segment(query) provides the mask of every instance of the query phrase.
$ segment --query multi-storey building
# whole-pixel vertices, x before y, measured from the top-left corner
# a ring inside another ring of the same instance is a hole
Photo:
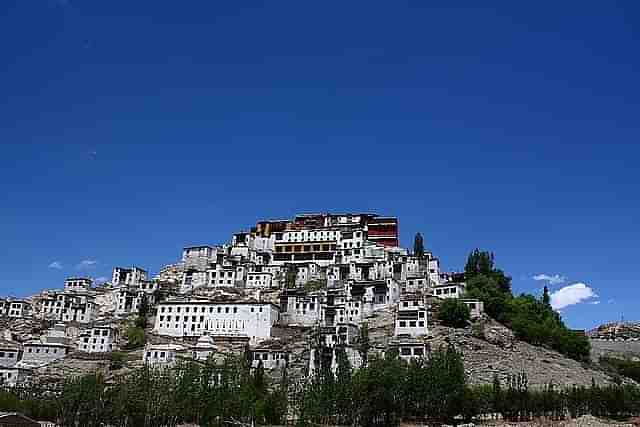
[[[0,341],[0,367],[4,367],[6,368],[15,366],[19,359],[21,351],[20,346],[16,343],[2,340],[4,341]]]
[[[95,303],[95,296],[86,292],[82,293],[74,290],[73,292],[43,292],[38,299],[37,305],[40,317],[57,321],[67,322],[90,323],[96,318],[97,307]]]
[[[408,295],[400,299],[398,305],[395,323],[395,336],[404,336],[419,337],[427,334],[427,308],[421,296],[417,295]]]
[[[157,334],[177,337],[200,336],[206,332],[211,335],[247,337],[253,345],[271,336],[271,328],[279,319],[279,308],[273,304],[265,302],[250,301],[246,302],[220,302],[202,299],[175,299],[161,302],[158,307],[154,330]]]
[[[137,286],[140,281],[148,280],[148,275],[147,271],[141,268],[135,266],[130,268],[116,267],[113,271],[111,284],[115,287],[122,286],[133,287]]]
[[[110,325],[94,325],[94,326],[80,333],[78,344],[78,349],[87,353],[103,353],[115,351],[117,350],[118,328]]]
[[[6,299],[0,299],[0,315],[5,316],[11,318],[23,318],[32,316],[32,305],[27,301],[19,299],[8,298]]]
[[[93,280],[90,278],[80,277],[75,278],[67,278],[64,283],[64,292],[86,292],[90,290],[93,284]]]

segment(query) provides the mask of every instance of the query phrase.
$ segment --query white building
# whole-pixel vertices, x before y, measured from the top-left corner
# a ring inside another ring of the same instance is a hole
[[[246,288],[271,288],[273,283],[273,277],[272,273],[266,272],[248,272],[247,275]]]
[[[116,327],[104,325],[105,326],[95,326],[82,332],[79,338],[78,349],[87,353],[103,353],[115,351],[118,349],[117,344],[119,332]]]
[[[20,318],[31,317],[32,313],[32,307],[30,303],[26,301],[22,300],[6,299],[8,300],[2,300],[1,309],[2,307],[2,314],[8,317],[13,318]]]
[[[31,375],[31,370],[29,369],[17,367],[4,367],[0,366],[0,384],[10,386],[12,387],[18,384],[24,383],[27,378]]]
[[[484,312],[484,303],[477,299],[470,299],[464,298],[459,301],[464,303],[469,308],[471,317],[473,319],[480,317]]]
[[[295,289],[286,289],[281,292],[280,297],[280,309],[281,323],[289,325],[312,326],[318,323],[321,317],[321,310],[322,292],[318,292],[306,293],[303,289],[297,288]]]
[[[64,292],[85,292],[91,289],[91,287],[93,284],[93,280],[89,278],[78,277],[74,278],[69,278],[65,280],[64,285]]]
[[[216,264],[215,266],[207,271],[205,276],[209,287],[234,287],[238,278],[236,273],[236,268],[232,265],[225,266],[220,264]]]
[[[13,367],[18,362],[20,354],[20,349],[19,345],[11,342],[5,341],[0,341],[0,367]]]
[[[398,304],[395,325],[395,336],[404,336],[419,337],[427,334],[427,309],[421,297],[417,296],[403,298]]]
[[[59,343],[43,342],[39,340],[32,340],[23,344],[23,357],[20,362],[26,364],[30,364],[43,365],[65,357],[71,350],[70,345]]]
[[[114,297],[116,301],[116,307],[115,314],[121,316],[127,315],[133,313],[138,313],[142,301],[146,298],[148,304],[150,305],[154,304],[154,290],[159,288],[157,282],[142,281],[133,288],[121,287],[114,289]],[[148,288],[143,289],[143,286]]]
[[[465,283],[453,283],[449,282],[444,284],[437,285],[433,287],[433,295],[437,297],[442,299],[453,298],[460,298],[464,293],[465,287]]]
[[[419,339],[407,338],[403,338],[401,339],[396,339],[389,345],[389,349],[398,351],[398,354],[400,358],[406,361],[413,359],[426,357],[428,353],[428,348],[423,341]]]
[[[184,300],[171,300],[160,303],[157,312],[154,330],[157,334],[177,337],[192,336],[201,336],[206,332],[212,335],[249,337],[250,343],[254,344],[270,337],[272,326],[279,321],[279,308],[273,304],[265,302],[219,302],[203,299],[188,299]]]
[[[362,365],[362,359],[357,349],[353,346],[340,346],[338,347],[331,347],[329,351],[331,359],[331,371],[335,374],[338,367],[338,351],[344,351],[350,364],[353,369],[359,369]],[[316,365],[322,365],[317,359],[317,351],[314,349],[310,351],[309,368],[310,375],[314,375],[316,369]]]
[[[113,271],[111,284],[115,287],[120,286],[124,286],[135,287],[139,282],[144,280],[148,280],[148,275],[147,271],[141,268],[135,266],[130,268],[116,267]]]
[[[151,365],[170,365],[174,363],[178,352],[183,350],[183,346],[168,344],[156,344],[154,345],[150,344],[145,347],[143,355],[143,363]]]
[[[217,258],[218,254],[222,254],[222,248],[204,245],[206,246],[192,246],[183,248],[182,259],[186,268],[190,268],[197,267],[195,268],[205,269],[209,263],[215,263]]]
[[[43,318],[65,322],[91,323],[95,318],[97,307],[95,303],[95,297],[87,293],[74,292],[72,293],[62,292],[44,293],[39,299],[38,305],[39,307],[39,315]]]
[[[252,351],[252,367],[257,368],[261,361],[264,369],[274,369],[283,368],[287,366],[289,358],[289,352],[281,348],[257,348]]]

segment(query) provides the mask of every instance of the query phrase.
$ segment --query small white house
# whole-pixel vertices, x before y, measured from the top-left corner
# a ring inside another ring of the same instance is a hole
[[[183,350],[182,346],[169,344],[151,344],[146,346],[143,355],[143,363],[151,365],[169,365],[175,363],[177,354],[178,352]]]
[[[433,286],[433,295],[437,297],[442,299],[455,298],[460,298],[464,293],[465,287],[465,283],[449,283]]]
[[[65,280],[64,285],[64,292],[76,292],[80,291],[82,292],[90,290],[93,283],[92,279],[88,278],[78,277],[73,277]]]
[[[459,301],[464,303],[469,308],[471,317],[473,319],[480,317],[484,312],[484,303],[477,299],[468,299],[464,298]]]
[[[22,300],[7,300],[5,303],[5,311],[7,316],[11,318],[19,318],[30,317],[32,313],[32,308],[31,304],[26,301]]]
[[[273,280],[273,275],[268,272],[248,272],[247,277],[246,288],[271,288]]]
[[[259,366],[261,361],[264,369],[274,369],[286,367],[289,359],[289,352],[283,349],[257,348],[252,351],[252,367],[255,368]]]
[[[21,368],[17,367],[0,367],[0,385],[4,385],[13,386],[23,383],[26,379],[31,373],[30,369]]]
[[[95,326],[82,332],[79,339],[78,349],[84,352],[91,353],[102,353],[116,351],[117,349],[118,329],[114,327],[104,325],[106,326]]]
[[[71,350],[70,345],[59,343],[46,343],[39,340],[33,340],[23,344],[23,357],[21,361],[30,364],[46,364],[65,357]]]
[[[17,363],[19,359],[20,349],[18,345],[7,341],[0,341],[0,367],[13,367]]]
[[[400,338],[390,343],[389,348],[391,350],[396,350],[399,356],[402,360],[409,361],[412,359],[422,358],[427,356],[428,349],[424,342],[418,339],[408,338]]]

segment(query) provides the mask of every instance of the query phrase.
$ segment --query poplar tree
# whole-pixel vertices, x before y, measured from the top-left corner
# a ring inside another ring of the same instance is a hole
[[[423,238],[420,232],[419,232],[415,234],[414,243],[414,255],[418,258],[423,258],[424,256],[424,243]]]

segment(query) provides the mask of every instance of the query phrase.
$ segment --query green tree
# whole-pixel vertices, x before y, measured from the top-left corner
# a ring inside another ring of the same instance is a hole
[[[368,356],[371,346],[369,335],[368,322],[363,322],[360,326],[358,339],[357,340],[357,350],[359,354],[362,361],[362,366],[366,368],[368,361]]]
[[[446,326],[457,328],[461,328],[467,326],[470,321],[470,310],[468,306],[458,299],[446,299],[441,305],[438,311],[438,319]]]
[[[132,349],[139,348],[145,346],[146,338],[144,329],[134,324],[127,327],[126,332],[127,342],[125,346],[128,349]]]
[[[297,269],[294,264],[289,264],[286,271],[285,278],[285,287],[288,288],[296,288]]]
[[[424,254],[424,243],[422,235],[418,232],[415,236],[414,241],[414,256],[418,257],[419,258],[423,258]]]
[[[549,290],[547,286],[546,285],[544,286],[542,302],[545,306],[550,308],[551,307]]]

